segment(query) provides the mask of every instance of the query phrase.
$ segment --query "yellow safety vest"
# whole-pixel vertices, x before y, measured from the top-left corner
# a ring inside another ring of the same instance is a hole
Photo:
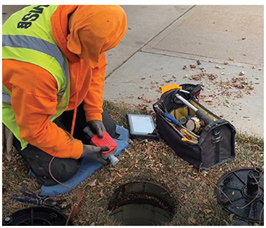
[[[58,85],[58,102],[56,110],[56,114],[49,119],[52,121],[63,113],[67,108],[69,101],[70,88],[68,63],[66,58],[57,45],[53,36],[50,20],[52,15],[58,6],[54,5],[50,6],[46,5],[38,6],[33,6],[26,7],[10,16],[4,24],[2,28],[2,59],[11,59],[31,63],[43,68],[53,75]],[[12,94],[6,87],[2,85],[2,121],[12,132],[20,142],[23,150],[27,145],[28,143],[19,136],[19,128],[15,120],[14,112],[12,108],[11,99]]]

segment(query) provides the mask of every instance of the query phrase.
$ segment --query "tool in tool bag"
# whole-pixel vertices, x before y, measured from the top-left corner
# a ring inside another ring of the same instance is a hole
[[[198,143],[185,137],[184,137],[180,140],[184,141],[189,142],[193,144],[197,144]]]
[[[58,200],[56,201],[48,198],[48,196],[39,195],[32,192],[30,192],[24,189],[21,189],[20,192],[32,198],[23,198],[16,196],[12,196],[11,199],[21,202],[35,204],[53,208],[61,211],[66,210],[70,208],[70,204],[67,204],[66,200]]]
[[[198,136],[197,138],[194,134],[189,133],[186,129],[181,129],[181,130],[184,134],[189,136],[191,138],[195,140],[198,140]]]
[[[199,134],[201,132],[202,128],[202,122],[198,117],[194,116],[190,118],[187,121],[185,126],[191,131],[197,134]]]
[[[173,129],[181,136],[181,140],[184,141],[189,142],[193,144],[197,144],[197,139],[199,139],[195,136],[191,134],[185,129],[183,128],[179,130],[180,129],[174,128]],[[180,127],[182,126],[179,121],[174,118],[170,113],[164,113],[164,116],[167,121],[176,125],[180,126]]]
[[[185,116],[181,116],[180,119],[180,123],[183,125],[185,125],[187,121],[187,118]]]
[[[182,132],[189,136],[192,135],[197,138],[198,138],[200,137],[185,127],[176,119],[169,113],[165,113],[164,115],[166,119],[167,120],[172,123],[179,126],[185,130],[187,130]]]
[[[202,111],[198,109],[194,106],[188,101],[180,95],[177,93],[175,94],[176,98],[177,98],[181,101],[188,107],[192,109],[199,118],[203,120],[206,124],[207,125],[211,123],[212,121],[213,123],[213,119],[212,119],[206,114]]]
[[[169,113],[168,112],[164,106],[164,112],[161,108],[160,109],[158,105],[153,106],[164,116],[167,121],[181,127],[182,128],[186,130],[186,131],[183,132],[179,132],[179,136],[180,134],[181,133],[181,137],[188,135],[188,136],[192,135],[197,138],[198,138],[200,137],[196,134],[192,132],[184,126],[174,117]],[[189,134],[189,135],[187,134],[188,132]]]
[[[224,119],[222,119],[218,116],[199,103],[193,93],[201,89],[199,86],[188,84],[183,84],[181,88],[188,91],[192,91],[191,95],[180,91],[180,89],[173,89],[164,93],[157,102],[152,105],[156,114],[156,124],[161,138],[175,151],[178,156],[187,161],[198,169],[214,167],[215,166],[232,159],[235,157],[235,136],[236,132],[234,127],[231,123]],[[182,124],[186,121],[181,120],[182,117],[186,117],[187,121],[195,116],[197,119],[197,123],[192,127],[197,129],[200,121],[201,125],[201,129],[196,135],[200,137],[193,138],[195,132],[191,133],[187,128],[182,128],[181,125],[176,125],[169,121],[162,112],[158,110],[158,107],[167,111],[184,126],[188,123]],[[182,134],[177,133],[176,129],[180,130]],[[193,91],[197,86],[198,88]]]
[[[165,113],[157,104],[153,107],[157,108],[155,109],[158,110],[158,113],[159,111],[162,116],[165,116]],[[181,138],[185,137],[184,133],[183,133],[178,129],[174,127],[173,129],[176,131]],[[165,118],[168,122],[173,123],[169,121],[171,120],[169,119],[168,119]]]
[[[183,133],[184,137],[180,139],[183,141],[187,141],[195,144],[198,143],[198,138],[191,134],[185,129],[183,129],[179,130]]]

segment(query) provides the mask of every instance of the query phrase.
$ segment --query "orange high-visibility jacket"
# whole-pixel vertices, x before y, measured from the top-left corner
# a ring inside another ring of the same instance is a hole
[[[108,14],[108,6],[58,6],[51,18],[51,23],[54,37],[57,44],[60,49],[67,58],[70,76],[70,98],[67,110],[73,110],[83,101],[87,121],[96,120],[101,120],[103,97],[103,88],[104,84],[106,63],[105,52],[117,45],[125,34],[126,28],[126,17],[124,11],[119,8]],[[40,67],[26,62],[6,59],[2,61],[2,83],[8,90],[12,92],[11,101],[19,131],[20,137],[29,143],[41,149],[52,156],[63,158],[70,158],[79,159],[83,151],[83,146],[82,142],[72,137],[54,123],[50,121],[50,117],[55,114],[57,102],[57,84],[55,78],[47,71]],[[105,21],[115,23],[120,25],[113,26]],[[113,28],[112,33],[110,33],[110,26]],[[105,17],[99,15],[104,12]],[[104,33],[109,30],[109,34]]]

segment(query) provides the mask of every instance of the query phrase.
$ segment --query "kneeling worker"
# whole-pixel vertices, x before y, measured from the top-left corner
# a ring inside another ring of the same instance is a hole
[[[14,135],[14,146],[25,160],[40,184],[50,186],[68,180],[76,173],[83,158],[93,161],[98,161],[104,165],[108,163],[100,154],[109,148],[90,145],[90,138],[95,134],[102,138],[102,132],[106,129],[108,133],[112,135],[114,130],[114,123],[107,113],[103,111],[103,92],[105,77],[106,61],[105,52],[117,46],[126,33],[127,23],[125,12],[120,6],[94,5],[87,5],[77,6],[73,5],[55,6],[42,5],[38,6],[28,6],[10,16],[2,27],[2,122]]]

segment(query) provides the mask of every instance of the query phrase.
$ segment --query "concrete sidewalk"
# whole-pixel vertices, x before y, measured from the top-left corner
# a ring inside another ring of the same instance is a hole
[[[106,54],[108,62],[104,97],[106,101],[123,102],[144,106],[152,110],[152,105],[160,96],[160,86],[172,84],[192,83],[204,85],[201,103],[213,112],[233,123],[238,132],[244,133],[255,136],[264,137],[264,70],[263,66],[264,60],[264,11],[263,6],[178,6],[164,5],[160,6],[152,5],[132,5],[128,6],[122,6],[127,14],[128,20],[128,28],[126,36],[118,46]],[[13,12],[21,8],[14,6],[3,6],[3,21]]]
[[[128,32],[118,47],[107,53],[108,60],[107,77],[104,96],[106,100],[136,104],[152,109],[152,105],[160,96],[160,87],[164,85],[188,83],[198,83],[204,85],[201,103],[216,114],[229,121],[236,127],[237,132],[255,136],[264,137],[264,72],[263,68],[264,30],[264,17],[263,6],[123,6],[128,16]]]

